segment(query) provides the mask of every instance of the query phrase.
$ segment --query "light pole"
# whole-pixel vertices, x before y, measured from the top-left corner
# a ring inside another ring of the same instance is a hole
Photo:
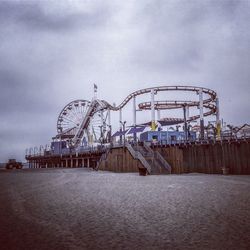
[[[198,92],[199,96],[199,101],[200,117],[200,140],[204,140],[204,120],[203,105],[204,104],[203,99],[203,91],[201,87]]]
[[[121,123],[123,130],[123,145],[125,148],[125,127],[126,121],[122,122],[122,121],[119,122]]]
[[[190,124],[188,124],[187,128],[188,136],[188,140],[193,140],[192,135],[191,137],[191,133],[192,125]]]
[[[226,126],[229,128],[230,132],[230,138],[231,136],[230,140],[231,138],[232,140],[233,134],[234,127],[233,126],[229,124],[229,125]]]

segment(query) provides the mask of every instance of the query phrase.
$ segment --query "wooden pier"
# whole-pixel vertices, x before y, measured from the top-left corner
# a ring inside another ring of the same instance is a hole
[[[245,139],[243,140],[231,140],[208,142],[182,143],[171,145],[156,145],[152,147],[152,151],[158,151],[163,158],[168,162],[171,167],[171,174],[194,173],[220,174],[224,173],[233,174],[250,174],[250,139]],[[118,172],[137,172],[139,168],[143,167],[140,161],[135,159],[126,148],[115,149],[111,149],[105,160],[100,163],[99,169],[104,170]]]
[[[230,140],[211,142],[210,143],[206,142],[181,144],[177,145],[169,145],[165,147],[156,146],[153,150],[158,150],[161,154],[170,164],[172,168],[172,173],[177,174],[198,172],[196,173],[219,174],[223,173],[226,169],[229,174],[250,174],[250,138],[245,140]]]
[[[66,168],[85,167],[93,168],[97,170],[103,170],[117,172],[138,172],[138,170],[144,169],[151,165],[151,174],[164,174],[168,173],[177,174],[199,172],[197,173],[218,174],[226,173],[233,174],[250,174],[250,139],[243,140],[233,140],[206,142],[182,143],[171,145],[157,145],[151,146],[150,152],[145,152],[146,156],[140,151],[131,152],[131,148],[127,146],[123,146],[81,153],[75,153],[64,155],[41,155],[26,156],[30,168],[47,168],[62,167]],[[161,168],[161,164],[167,165]],[[158,154],[158,159],[154,156]],[[145,157],[151,154],[151,157]],[[144,157],[146,161],[141,160]]]
[[[100,158],[103,153],[103,151],[90,151],[92,152],[76,153],[69,154],[63,155],[55,155],[51,154],[37,155],[26,156],[26,160],[28,161],[29,167],[30,168],[81,168],[79,167],[95,168]]]

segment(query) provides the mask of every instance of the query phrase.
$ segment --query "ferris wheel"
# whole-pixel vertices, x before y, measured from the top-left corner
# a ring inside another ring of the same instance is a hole
[[[63,108],[58,117],[57,122],[57,130],[59,137],[66,140],[70,140],[74,137],[78,130],[83,120],[87,115],[88,111],[91,106],[91,102],[87,100],[76,100],[69,103]],[[82,144],[87,144],[89,145],[95,143],[99,143],[104,142],[107,137],[108,130],[107,119],[107,110],[97,110],[90,118],[88,125],[84,130],[84,134],[82,138]]]

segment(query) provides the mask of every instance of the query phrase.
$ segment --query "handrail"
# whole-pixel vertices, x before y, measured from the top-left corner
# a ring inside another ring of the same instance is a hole
[[[129,151],[133,157],[133,158],[137,158],[137,150],[136,152],[130,144],[126,144],[126,147]]]
[[[171,166],[163,157],[158,151],[153,152],[155,153],[155,157],[160,161],[164,168],[168,170],[171,175]]]
[[[149,152],[153,154],[154,158],[158,159],[160,161],[164,168],[168,170],[170,174],[171,172],[171,165],[165,160],[161,154],[157,151],[152,150],[150,146],[145,143],[143,143],[144,148],[146,148]]]
[[[135,146],[137,151],[141,153],[144,157],[153,157],[153,152],[149,152],[147,149],[140,146],[137,145]],[[146,149],[145,151],[142,149]]]
[[[151,166],[150,165],[146,160],[141,154],[142,153],[138,152],[137,157],[141,162],[147,170],[150,175],[151,172]]]
[[[143,156],[139,151],[135,151],[133,147],[129,144],[126,144],[126,147],[133,157],[134,158],[140,160],[140,161],[147,170],[150,175],[151,172],[151,167],[144,157]]]
[[[150,146],[149,146],[144,142],[143,141],[143,145],[145,149],[153,155],[154,155],[154,151],[152,150]]]

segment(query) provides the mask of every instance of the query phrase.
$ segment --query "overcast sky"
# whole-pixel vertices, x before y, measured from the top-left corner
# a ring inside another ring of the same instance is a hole
[[[249,104],[250,96],[250,1],[211,0],[211,1],[144,0],[140,1],[97,1],[93,0],[83,1],[11,1],[0,1],[0,162],[12,157],[23,159],[26,148],[49,143],[52,136],[56,135],[56,126],[57,116],[65,104],[76,99],[91,99],[93,83],[98,85],[99,96],[111,103],[115,102],[118,104],[131,92],[141,88],[160,85],[196,85],[214,89],[220,97],[221,115],[226,122],[236,125],[250,122]]]

